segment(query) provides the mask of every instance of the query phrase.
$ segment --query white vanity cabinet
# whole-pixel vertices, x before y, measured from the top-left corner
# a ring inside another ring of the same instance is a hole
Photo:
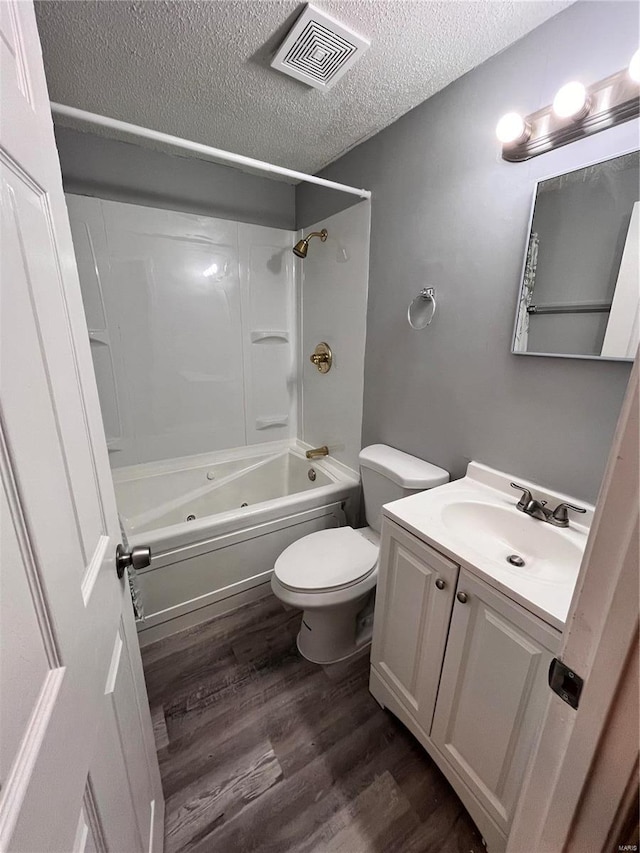
[[[548,669],[559,645],[560,636],[557,631],[469,572],[462,569],[460,573],[431,734],[432,741],[454,770],[466,783],[503,832],[508,833],[526,767],[549,695],[547,680]]]
[[[372,654],[370,689],[377,700],[402,720],[424,746],[451,783],[481,831],[491,853],[504,850],[518,795],[549,694],[547,671],[560,643],[561,633],[469,571],[463,569],[387,517],[383,523]],[[443,590],[436,586],[437,579],[445,582]]]
[[[379,566],[385,569],[378,579],[375,617],[371,656],[372,664],[395,692],[408,711],[425,731],[429,731],[432,721],[459,569],[457,565],[397,525],[385,519]]]

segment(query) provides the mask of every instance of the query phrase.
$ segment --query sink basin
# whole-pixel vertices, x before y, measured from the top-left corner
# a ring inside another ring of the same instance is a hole
[[[510,485],[514,478],[480,463],[469,462],[466,477],[385,505],[384,514],[469,572],[473,573],[561,631],[566,620],[595,508],[586,504],[586,514],[570,518],[568,528],[558,528],[544,521],[532,518],[515,508],[519,496]],[[546,489],[519,477],[518,481],[531,490],[535,498],[554,506],[562,502],[583,504],[572,496]]]
[[[486,558],[495,561],[508,570],[547,583],[564,583],[576,577],[584,550],[576,544],[566,530],[532,518],[513,508],[477,501],[465,500],[450,503],[442,507],[441,518],[445,527],[458,538],[463,538],[469,547]],[[506,560],[512,554],[524,560],[523,566],[514,566]]]

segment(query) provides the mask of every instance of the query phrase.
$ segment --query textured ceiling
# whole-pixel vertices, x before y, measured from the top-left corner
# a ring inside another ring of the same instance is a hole
[[[51,99],[60,102],[313,174],[327,164],[567,6],[570,0],[457,2],[427,2],[423,0],[320,0],[315,4],[371,40],[371,48],[329,93],[319,92],[268,67],[274,53],[305,4],[291,0],[162,0],[135,2],[128,0],[47,0],[35,3]]]

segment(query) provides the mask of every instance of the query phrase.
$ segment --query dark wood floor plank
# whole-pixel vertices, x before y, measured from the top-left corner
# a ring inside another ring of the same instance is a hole
[[[335,744],[351,735],[353,731],[377,714],[375,702],[372,697],[361,691],[338,702],[322,702],[329,692],[325,690],[321,693],[318,702],[307,702],[297,709],[290,712],[282,721],[273,721],[269,728],[272,745],[286,776],[292,775],[318,756],[326,752]]]
[[[164,712],[162,705],[151,707],[151,716],[154,736],[157,752],[160,753],[169,745],[169,741]]]
[[[486,853],[481,837],[457,797],[453,794],[442,801],[437,811],[433,812],[427,821],[421,822],[404,842],[402,853]]]
[[[146,648],[143,657],[152,703],[162,779],[166,798],[166,853],[472,853],[481,853],[481,840],[465,809],[431,759],[404,727],[388,712],[382,710],[368,692],[369,659],[366,652],[338,664],[320,667],[301,659],[295,644],[301,614],[285,609],[271,596]]]
[[[294,848],[295,853],[313,853],[319,849],[330,853],[366,853],[379,849],[379,839],[387,835],[400,819],[408,817],[412,828],[418,827],[419,821],[417,816],[411,812],[410,805],[399,789],[390,773],[386,771],[374,779],[370,785],[350,802],[337,812],[303,842]]]
[[[169,797],[182,787],[190,784],[201,775],[207,773],[212,765],[222,764],[230,758],[240,760],[244,750],[250,750],[257,743],[270,739],[273,732],[277,732],[286,726],[286,721],[294,715],[296,706],[316,701],[322,694],[327,679],[317,667],[307,678],[296,683],[295,688],[279,692],[267,702],[250,709],[249,713],[227,716],[213,724],[199,727],[189,731],[180,738],[171,742],[169,748],[159,754],[165,796]]]
[[[165,705],[165,714],[170,740],[179,738],[190,730],[205,726],[224,725],[229,720],[241,715],[248,714],[261,707],[315,673],[317,668],[308,662],[301,660],[292,644],[287,651],[273,659],[264,661],[259,669],[252,663],[231,665],[224,677],[217,676],[203,680],[199,689],[178,697],[172,697]]]
[[[211,851],[241,851],[245,853],[285,853],[294,849],[369,786],[385,769],[391,759],[397,728],[394,721],[382,715],[371,719],[292,776],[284,780],[245,810],[239,818],[232,821],[215,836],[216,845]],[[197,848],[191,853],[205,853],[205,848]]]
[[[143,647],[141,651],[145,670],[159,661],[186,651],[200,643],[220,644],[226,639],[233,636],[241,636],[247,626],[279,613],[285,619],[288,614],[274,595],[269,594],[263,598],[223,615],[204,622]]]
[[[360,672],[364,670],[368,673],[369,669],[370,653],[370,647],[365,647],[350,658],[333,664],[326,664],[322,666],[324,671],[330,680],[341,682],[349,678],[351,674]]]
[[[169,747],[160,757],[160,761],[164,784],[174,787],[185,783],[180,781],[181,774],[188,780],[190,775],[197,771],[199,761],[207,758],[208,753],[214,754],[225,747],[226,742],[236,743],[243,738],[246,729],[255,732],[260,737],[267,738],[282,725],[281,718],[290,716],[298,704],[317,701],[327,680],[321,670],[316,668],[303,678],[263,702],[258,702],[241,714],[224,713],[220,718],[209,717],[203,725],[203,717],[199,717],[197,726],[188,724],[181,729],[179,738],[175,733]]]
[[[145,679],[150,702],[152,703],[161,699],[165,704],[198,689],[201,683],[214,677],[216,673],[227,673],[237,663],[230,644],[212,644],[200,644],[177,655],[169,657],[145,670]]]
[[[247,627],[244,633],[232,642],[233,652],[239,663],[252,662],[257,665],[266,657],[270,657],[286,649],[292,648],[295,644],[295,639],[300,629],[301,615],[300,611],[288,611],[281,614],[277,614],[261,622],[257,622]]]
[[[210,836],[212,832],[279,781],[283,776],[274,753],[268,744],[261,744],[249,754],[244,754],[238,765],[217,767],[210,773],[167,800],[165,829],[166,853],[188,850],[197,842]]]
[[[173,809],[178,807],[190,797],[194,790],[201,786],[203,780],[209,780],[218,774],[225,776],[232,776],[234,768],[242,768],[247,762],[252,764],[255,754],[265,752],[265,743],[269,743],[269,750],[273,750],[263,728],[245,725],[236,729],[231,737],[219,742],[213,747],[210,740],[201,731],[201,736],[190,743],[188,747],[165,749],[161,755],[160,762],[164,794]]]

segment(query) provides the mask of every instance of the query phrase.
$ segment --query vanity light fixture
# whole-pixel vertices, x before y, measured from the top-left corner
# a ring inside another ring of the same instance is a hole
[[[508,113],[499,120],[495,133],[502,144],[502,158],[511,162],[521,162],[577,140],[638,117],[640,113],[640,93],[637,86],[640,81],[640,51],[635,52],[628,67],[596,83],[587,86],[576,80],[567,83],[560,88],[552,104],[524,117],[516,113]]]
[[[515,145],[523,143],[527,141],[531,132],[531,127],[517,112],[509,112],[500,119],[496,127],[496,135],[499,141],[506,145]]]
[[[553,102],[553,111],[558,118],[571,119],[577,122],[588,114],[591,104],[591,100],[584,85],[576,80],[563,85],[556,95]]]

